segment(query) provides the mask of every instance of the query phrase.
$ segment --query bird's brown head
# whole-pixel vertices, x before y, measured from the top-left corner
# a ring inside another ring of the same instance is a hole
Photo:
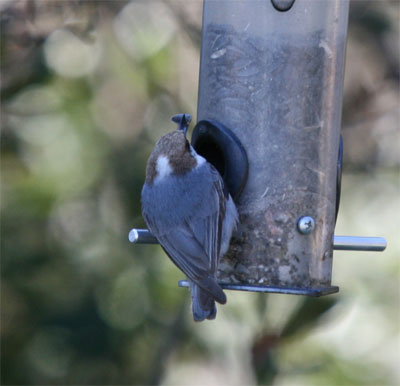
[[[179,129],[165,135],[158,140],[148,161],[146,171],[146,183],[151,184],[170,174],[179,175],[187,173],[198,165],[199,157],[191,147],[185,135],[185,131]]]

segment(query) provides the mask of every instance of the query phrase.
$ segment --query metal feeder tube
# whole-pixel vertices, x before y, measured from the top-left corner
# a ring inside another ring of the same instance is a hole
[[[278,10],[271,1],[250,0],[246,1],[222,1],[204,0],[203,27],[198,106],[198,121],[217,121],[234,132],[246,151],[249,165],[247,181],[237,201],[240,218],[240,225],[227,255],[220,262],[219,281],[232,285],[253,285],[288,288],[305,292],[324,288],[324,292],[334,292],[338,287],[331,287],[333,236],[335,222],[337,167],[340,130],[346,37],[349,5],[347,0],[314,1],[296,0],[287,11]],[[312,219],[299,224],[301,218]]]

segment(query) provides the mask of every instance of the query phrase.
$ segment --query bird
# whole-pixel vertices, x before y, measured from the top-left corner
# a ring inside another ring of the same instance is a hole
[[[236,206],[225,185],[223,179],[215,167],[195,151],[186,137],[191,118],[191,114],[179,114],[172,117],[172,121],[178,124],[177,129],[162,136],[156,143],[147,163],[145,181],[141,192],[142,214],[147,226],[171,260],[187,277],[191,293],[193,318],[196,322],[215,319],[217,311],[215,302],[225,305],[227,298],[217,280],[217,273],[220,257],[227,252],[232,235],[238,224],[238,214]]]

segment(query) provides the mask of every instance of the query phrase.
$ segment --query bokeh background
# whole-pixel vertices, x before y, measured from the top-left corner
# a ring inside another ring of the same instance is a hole
[[[239,385],[262,384],[287,385],[396,385],[400,383],[399,296],[400,211],[399,178],[400,152],[399,108],[399,1],[352,1],[350,15],[342,131],[345,145],[342,196],[336,234],[387,237],[388,247],[384,253],[334,252],[333,284],[340,286],[340,294],[314,300],[286,295],[262,295],[230,292],[228,305],[219,308],[217,321],[195,324],[191,319],[189,293],[175,284],[183,276],[156,246],[131,246],[126,238],[130,228],[144,226],[140,213],[140,192],[144,179],[145,163],[157,138],[174,127],[169,118],[178,111],[196,115],[202,1],[0,1],[1,22],[1,385],[108,385],[164,384],[169,385]]]

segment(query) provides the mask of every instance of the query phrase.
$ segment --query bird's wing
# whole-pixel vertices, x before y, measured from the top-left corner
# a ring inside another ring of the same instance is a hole
[[[165,251],[174,263],[193,281],[197,282],[203,278],[208,276],[212,273],[209,258],[206,253],[204,246],[200,244],[193,234],[190,228],[185,223],[185,225],[172,229],[170,232],[159,237],[158,240]]]
[[[226,206],[226,200],[223,181],[216,169],[211,165],[209,165],[213,183],[213,187],[211,196],[207,202],[207,210],[211,210],[212,213],[204,216],[202,215],[202,211],[195,212],[195,216],[187,225],[192,231],[193,235],[200,244],[204,246],[205,253],[209,258],[210,267],[212,272],[216,272],[219,258],[221,244],[222,228],[223,220],[225,216]]]
[[[160,244],[171,259],[189,278],[200,285],[200,281],[209,276],[214,277],[217,269],[221,241],[222,223],[225,212],[225,208],[226,202],[223,187],[223,182],[219,174],[209,163],[207,172],[211,174],[212,187],[204,192],[207,196],[202,204],[193,208],[190,217],[180,219],[178,223],[173,224],[169,224],[168,228],[160,223],[160,219],[155,219],[143,212],[145,220],[151,231],[158,240]]]
[[[209,293],[217,301],[222,304],[226,304],[226,297],[221,288],[218,284],[215,278],[216,269],[214,270],[214,264],[210,268],[209,257],[205,255],[204,249],[188,230],[188,228],[179,228],[168,234],[161,236],[159,240],[161,246],[174,263],[185,273],[190,280]]]

